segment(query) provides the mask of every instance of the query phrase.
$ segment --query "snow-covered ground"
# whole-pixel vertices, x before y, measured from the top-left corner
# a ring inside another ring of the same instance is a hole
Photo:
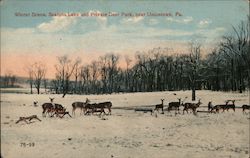
[[[161,103],[160,99],[164,99],[164,106],[167,107],[168,103],[173,101],[177,101],[177,98],[187,98],[184,102],[191,101],[191,91],[169,91],[164,92],[138,93],[103,95],[68,95],[64,98],[59,95],[52,95],[46,94],[38,95],[7,93],[1,93],[1,153],[4,158],[10,158],[23,157],[27,158],[64,157],[71,158],[82,157],[100,158],[114,157],[125,158],[133,157],[142,158],[164,157],[177,158],[183,157],[202,158],[218,158],[230,157],[249,158],[249,125],[250,121],[248,115],[242,113],[242,109],[237,108],[235,112],[231,111],[217,114],[200,113],[196,116],[192,114],[177,115],[173,112],[163,114],[136,112],[132,110],[126,110],[126,108],[142,107]],[[110,101],[113,103],[112,116],[106,116],[102,119],[95,115],[89,116],[80,116],[79,110],[76,111],[76,115],[71,118],[67,116],[61,119],[57,118],[42,117],[42,111],[41,104],[45,102],[49,102],[49,97],[55,97],[54,102],[62,104],[71,113],[72,108],[71,104],[75,101],[85,101],[86,97],[93,103],[97,102]],[[236,100],[236,107],[240,107],[244,104],[249,104],[249,96],[248,92],[242,94],[236,93],[215,92],[207,91],[197,91],[197,99],[201,99],[202,105],[198,110],[207,110],[207,105],[210,100],[214,104],[223,104],[225,100],[232,99]],[[42,121],[34,121],[30,125],[23,122],[15,124],[20,116],[37,115]],[[38,107],[33,107],[33,101],[38,101]]]

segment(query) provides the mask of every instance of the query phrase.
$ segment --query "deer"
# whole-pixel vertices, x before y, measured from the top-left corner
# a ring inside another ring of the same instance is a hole
[[[225,108],[223,108],[223,111],[226,110],[228,111],[229,109],[233,109],[235,113],[235,100],[228,100],[226,102]],[[232,104],[227,104],[231,101],[232,101]]]
[[[111,111],[112,103],[110,102],[100,102],[102,103],[87,104],[85,107],[87,111],[85,114],[92,112],[92,114],[95,112],[100,112],[106,114],[104,110],[106,107],[109,111],[109,113],[107,114],[111,115]],[[88,109],[90,110],[92,111],[88,111]]]
[[[245,110],[250,110],[250,105],[248,105],[244,104],[243,106],[242,104],[243,114],[246,113]]]
[[[226,104],[221,104],[213,106],[211,110],[209,111],[214,112],[215,110],[215,112],[219,113],[219,112],[222,108],[224,112],[225,108],[226,108]]]
[[[50,113],[48,112],[52,111],[53,107],[54,109],[53,102],[54,98],[50,98],[49,96],[49,98],[51,102],[50,103],[46,103],[42,104],[43,112],[42,113],[43,117],[46,117],[46,113]]]
[[[104,108],[98,108],[100,109],[96,108],[93,108],[92,110],[92,114],[94,114],[96,112],[100,112],[99,116],[100,115],[103,113],[106,114],[104,110]]]
[[[43,109],[43,116],[46,117],[46,114],[50,114],[50,117],[52,117],[55,115],[53,113],[57,112],[55,111],[60,111],[64,109],[64,107],[60,104],[55,103],[54,105],[51,103],[45,103],[42,105]]]
[[[156,109],[159,113],[159,109],[163,110],[162,111],[162,114],[164,114],[163,107],[165,106],[163,105],[164,99],[161,99],[161,104],[159,104],[155,105],[155,107],[154,112]]]
[[[53,103],[45,103],[43,104],[42,105],[42,110],[43,108],[42,116],[45,117],[46,117],[47,112],[49,115],[50,111],[51,113],[54,108],[55,107],[51,104]]]
[[[222,108],[223,112],[226,110],[228,111],[231,107],[235,112],[235,105],[234,104],[235,100],[228,100],[224,102],[226,103],[224,104],[214,105],[216,106],[212,107],[211,112],[212,112],[215,110],[218,114],[219,112]],[[228,104],[229,101],[232,101],[234,103],[232,104]]]
[[[85,107],[90,101],[87,97],[85,102],[76,102],[72,103],[72,115],[75,115],[75,111],[78,107],[81,111],[80,112],[80,116],[83,111],[85,112]]]
[[[108,111],[108,115],[111,115],[111,111],[112,103],[110,102],[102,102],[97,104],[94,106],[94,110],[95,108],[98,109],[98,108],[102,110],[102,108],[104,113],[105,113],[104,109],[107,108],[109,112]]]
[[[55,103],[54,105],[54,109],[59,110],[61,110],[66,109],[60,104]]]
[[[183,115],[185,110],[188,114],[188,109],[191,109],[193,112],[193,114],[196,114],[196,109],[202,104],[200,100],[202,99],[200,99],[199,98],[198,103],[186,103],[184,104]]]
[[[208,106],[208,110],[210,113],[213,108],[213,106],[211,101],[209,101]]]
[[[51,103],[54,107],[54,99],[56,98],[51,98],[49,97]]]
[[[174,109],[174,110],[178,110],[179,113],[179,108],[181,104],[181,98],[178,98],[179,102],[170,102],[168,108],[167,107],[168,112],[169,112]]]
[[[16,124],[20,122],[21,121],[23,121],[27,123],[27,124],[32,123],[30,121],[33,119],[35,119],[41,122],[41,120],[36,116],[38,115],[31,115],[33,116],[25,117],[19,117],[19,120],[16,121]],[[26,121],[28,120],[29,122]]]
[[[57,117],[63,118],[65,115],[69,115],[67,116],[72,117],[69,113],[70,112],[66,111],[66,108],[62,108],[64,109],[55,109],[55,111],[53,115],[52,114],[52,118],[55,114]]]
[[[213,107],[212,102],[213,101],[209,101],[208,106],[208,113],[215,113],[213,110],[214,105]]]
[[[97,104],[95,103],[92,104],[88,103],[85,105],[85,113],[84,114],[86,115],[90,113],[92,113],[93,114],[95,107]]]
[[[56,109],[61,110],[64,108],[61,104],[53,103],[54,98],[49,98],[51,102],[50,103],[46,103],[42,104],[43,111],[42,114],[45,118],[47,113],[49,114],[50,113],[52,118],[53,114],[53,111],[54,113]]]

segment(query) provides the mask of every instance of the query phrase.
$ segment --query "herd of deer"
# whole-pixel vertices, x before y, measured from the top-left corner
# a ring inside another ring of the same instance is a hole
[[[200,100],[200,98],[197,103],[191,103],[189,102],[185,103],[181,102],[181,98],[178,98],[178,102],[171,102],[168,104],[167,111],[170,112],[171,110],[175,110],[176,112],[180,113],[180,107],[183,106],[183,115],[185,111],[187,114],[190,109],[195,115],[197,112],[197,108],[202,104]],[[223,110],[223,112],[226,110],[233,109],[231,110],[235,111],[235,100],[227,100],[225,104],[222,104],[213,106],[211,100],[208,104],[208,111],[205,112],[212,113],[219,113],[220,110]],[[164,99],[161,99],[161,102],[163,103],[155,105],[155,107],[154,111],[161,109],[163,114],[164,112],[164,104],[163,106]],[[244,114],[246,109],[250,110],[250,105],[242,105],[243,112]],[[230,101],[232,102],[230,105]]]
[[[75,111],[76,109],[80,109],[80,114],[82,114],[82,113],[86,115],[91,113],[100,112],[101,115],[103,113],[106,114],[104,110],[106,108],[109,110],[108,114],[111,115],[111,111],[112,103],[110,102],[106,102],[96,103],[90,104],[90,100],[87,98],[85,102],[76,102],[72,103],[72,115],[75,115]],[[72,117],[66,109],[60,104],[55,103],[53,102],[54,98],[50,98],[51,103],[46,103],[42,104],[43,111],[42,114],[45,118],[47,114],[52,117],[55,115],[58,117],[62,118],[63,117],[66,115]],[[34,105],[38,103],[36,102],[34,102]]]
[[[189,102],[185,103],[181,102],[181,98],[178,98],[178,102],[171,102],[168,104],[167,111],[170,112],[171,110],[175,110],[176,112],[180,113],[180,108],[181,106],[185,107],[183,109],[183,115],[185,111],[188,113],[188,110],[192,110],[194,114],[196,113],[196,109],[203,103],[200,102],[200,98],[198,102],[199,103],[187,103]],[[155,110],[159,111],[159,109],[161,109],[163,114],[164,112],[164,104],[163,106],[164,99],[161,99],[161,102],[163,103],[155,105],[155,107],[154,111],[157,111]]]
[[[218,114],[220,110],[223,110],[224,113],[225,110],[229,111],[227,110],[232,109],[235,113],[235,108],[236,108],[235,104],[235,100],[228,100],[224,103],[226,104],[222,104],[213,106],[211,101],[210,103],[209,101],[208,106],[208,111],[213,112],[217,112]],[[245,112],[245,110],[250,110],[250,105],[243,104],[245,105],[241,105],[243,106],[241,107],[243,111],[244,114]],[[232,102],[230,105],[230,101]]]
[[[90,104],[90,101],[87,97],[85,102],[73,102],[72,105],[72,115],[75,115],[75,111],[76,109],[80,109],[80,114],[84,114],[85,115],[89,114],[93,114],[97,112],[106,114],[105,110],[103,109],[108,109],[108,115],[111,115],[111,110],[112,104],[111,102],[107,102],[95,103]],[[55,115],[61,118],[67,115],[71,117],[72,117],[68,111],[60,104],[55,103],[53,102],[54,98],[50,98],[50,103],[46,103],[42,104],[43,111],[42,114],[45,118],[47,114],[52,117]],[[182,102],[180,97],[179,99],[178,97],[178,102],[170,102],[166,110],[169,112],[172,110],[175,110],[176,114],[181,112],[180,111],[180,107],[183,106],[183,115],[186,111],[188,114],[190,109],[195,115],[197,112],[197,108],[202,104],[200,98],[197,103],[193,103],[189,102],[184,103],[184,99]],[[223,112],[226,110],[233,109],[231,110],[235,111],[235,100],[228,100],[223,104],[213,106],[211,101],[208,104],[208,111],[203,111],[201,112],[215,113],[219,113],[220,110],[223,110]],[[161,99],[161,104],[160,104],[155,105],[154,111],[152,108],[151,112],[161,110],[163,114],[164,112],[164,99]],[[243,112],[244,114],[246,109],[250,110],[250,105],[242,105]],[[34,105],[38,104],[34,101]]]
[[[166,110],[169,112],[172,110],[175,110],[175,114],[180,113],[180,107],[183,106],[183,115],[186,111],[188,114],[190,109],[196,116],[197,112],[217,113],[221,110],[225,111],[225,110],[229,111],[229,109],[232,109],[235,113],[235,100],[228,100],[224,103],[226,104],[221,104],[213,106],[211,100],[208,104],[208,111],[197,111],[197,107],[198,109],[201,104],[200,98],[197,103],[193,103],[181,101],[181,98],[178,98],[178,102],[170,102]],[[73,102],[72,105],[72,115],[75,115],[75,111],[76,109],[80,109],[80,115],[94,114],[95,112],[99,112],[101,117],[102,113],[106,114],[105,110],[104,109],[108,108],[108,115],[111,115],[111,110],[112,104],[111,102],[107,102],[95,103],[90,104],[90,101],[87,97],[85,102]],[[55,115],[58,117],[63,118],[66,114],[70,117],[72,117],[68,111],[60,104],[54,103],[54,98],[50,98],[50,103],[46,103],[42,104],[42,108],[43,110],[42,114],[45,118],[47,114],[51,117]],[[164,115],[164,99],[161,99],[161,104],[157,104],[154,109],[135,109],[135,111],[138,111],[151,112],[151,114],[155,111],[159,112],[159,108],[161,110]],[[31,120],[35,119],[39,121],[42,121],[36,116],[38,115],[31,115],[33,116],[25,117],[20,117],[16,122],[16,124],[22,121],[26,122],[27,124],[31,123]],[[250,109],[250,105],[242,105],[243,113],[247,113],[245,111]],[[38,101],[34,101],[34,106],[37,106]]]

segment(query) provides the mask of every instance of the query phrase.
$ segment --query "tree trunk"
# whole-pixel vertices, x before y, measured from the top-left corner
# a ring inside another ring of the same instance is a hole
[[[220,90],[219,79],[219,69],[217,64],[216,73],[216,91],[219,91]]]
[[[65,84],[63,92],[63,96],[62,97],[64,98],[68,92],[69,88],[69,80],[70,79],[66,78]]]
[[[195,101],[196,99],[196,93],[194,85],[192,88],[192,101]]]
[[[40,87],[37,87],[37,93],[40,94]]]
[[[33,87],[31,82],[30,85],[31,90],[30,93],[33,94],[33,89],[32,91]]]
[[[239,80],[239,85],[238,89],[239,87],[239,92],[242,93],[242,83],[243,85],[242,80],[242,75],[241,68],[242,67],[238,66]]]

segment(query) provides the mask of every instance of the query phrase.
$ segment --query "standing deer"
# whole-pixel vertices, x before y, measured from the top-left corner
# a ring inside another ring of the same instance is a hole
[[[196,109],[202,104],[200,100],[202,99],[200,99],[199,98],[198,103],[186,103],[184,104],[183,115],[185,110],[188,114],[188,109],[191,109],[193,112],[193,114],[196,114]]]
[[[225,109],[224,107],[223,112],[226,108],[227,112],[229,109],[233,109],[235,113],[235,100],[228,100],[226,102]],[[231,101],[232,101],[232,104],[227,104]]]
[[[85,107],[90,101],[87,97],[85,102],[76,102],[72,103],[72,115],[75,115],[75,111],[78,107],[81,111],[80,112],[80,116],[81,115],[83,111],[85,114]]]
[[[55,103],[54,105],[51,103],[44,103],[42,106],[43,110],[42,114],[45,118],[47,113],[49,115],[52,117],[54,114],[52,113],[56,113],[54,112],[58,110],[62,110],[65,108],[60,104]]]
[[[211,111],[213,108],[213,107],[211,100],[208,104],[208,111],[211,112]]]
[[[104,109],[107,108],[109,112],[108,114],[111,115],[111,111],[112,103],[110,102],[102,102],[97,104],[93,107],[96,108],[97,108],[101,109],[101,112],[103,108],[103,110],[104,114],[105,113]]]
[[[246,108],[248,110],[250,110],[250,105],[245,105],[247,104],[243,105],[242,104],[243,114],[247,112],[245,112]]]
[[[55,112],[55,110],[61,110],[65,108],[60,104],[54,103],[53,102],[54,98],[49,98],[51,102],[50,103],[46,103],[42,104],[43,111],[42,114],[45,118],[47,113],[49,115],[50,113],[50,116],[53,116],[53,112]]]
[[[155,109],[153,110],[157,110],[159,113],[159,109],[163,110],[162,111],[162,114],[164,114],[163,107],[165,106],[163,105],[164,99],[161,99],[161,104],[159,104],[155,105]]]
[[[86,104],[85,108],[87,111],[85,114],[92,112],[92,114],[95,112],[102,112],[99,114],[103,113],[106,114],[104,110],[106,108],[107,108],[109,112],[108,114],[111,115],[111,111],[112,103],[110,102],[100,102],[102,103],[87,104]]]
[[[89,103],[85,105],[85,110],[84,115],[86,115],[92,113],[93,114],[95,110],[95,108],[97,104],[95,103],[91,104]]]
[[[178,98],[179,102],[170,102],[168,108],[167,109],[169,113],[171,110],[177,110],[179,114],[179,108],[181,104],[181,98]]]
[[[50,111],[52,111],[53,107],[52,103],[45,103],[43,104],[42,105],[42,110],[43,108],[42,116],[45,117],[46,117],[47,112],[49,114]]]
[[[212,107],[211,112],[216,111],[218,114],[219,112],[222,108],[223,112],[227,109],[228,100],[227,102],[226,100],[226,104],[222,104],[216,105]]]

